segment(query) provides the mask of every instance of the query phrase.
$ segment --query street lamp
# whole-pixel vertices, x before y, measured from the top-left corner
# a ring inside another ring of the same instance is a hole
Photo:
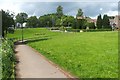
[[[23,41],[23,26],[24,20],[24,16],[25,15],[21,14],[22,22],[21,26],[22,30],[22,43]]]

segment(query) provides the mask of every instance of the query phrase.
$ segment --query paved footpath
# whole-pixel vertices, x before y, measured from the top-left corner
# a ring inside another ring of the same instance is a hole
[[[62,70],[54,65],[54,64],[50,62],[43,56],[35,50],[32,48],[26,45],[22,44],[20,45],[16,45],[16,49],[15,49],[17,53],[16,52],[16,56],[18,60],[18,62],[16,66],[16,78],[71,78],[71,76],[67,73]]]

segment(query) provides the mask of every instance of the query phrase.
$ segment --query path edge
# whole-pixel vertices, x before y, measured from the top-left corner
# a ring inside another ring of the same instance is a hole
[[[55,67],[66,76],[69,78],[71,79],[69,80],[78,80],[78,77],[73,76],[73,75],[59,66],[50,60],[39,52],[35,49],[28,45],[26,45],[38,54],[40,55],[38,56],[41,56],[43,58],[49,63]]]

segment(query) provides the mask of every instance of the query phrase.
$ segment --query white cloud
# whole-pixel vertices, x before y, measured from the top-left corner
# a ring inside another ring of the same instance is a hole
[[[9,10],[15,12],[16,14],[20,12],[25,12],[30,16],[36,15],[37,16],[42,16],[40,15],[51,13],[56,12],[56,8],[58,5],[62,5],[64,9],[64,13],[70,15],[75,16],[77,13],[78,8],[82,8],[84,12],[85,15],[88,16],[93,17],[91,18],[96,18],[97,15],[101,13],[101,14],[105,14],[103,13],[110,15],[116,15],[118,14],[117,7],[118,7],[117,4],[118,0],[100,0],[102,1],[94,0],[4,0],[0,1],[0,9]],[[41,3],[44,2],[46,3]],[[55,2],[57,3],[54,3]],[[65,2],[67,3],[64,3]],[[70,3],[71,2],[73,3]]]
[[[109,16],[113,16],[118,15],[118,11],[109,11],[106,13],[103,14],[107,14]]]

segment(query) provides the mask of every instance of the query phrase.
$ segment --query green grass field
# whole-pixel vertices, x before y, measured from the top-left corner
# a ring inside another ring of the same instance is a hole
[[[74,33],[55,32],[48,31],[50,30],[37,28],[35,29],[25,29],[24,32],[24,38],[30,40],[32,40],[28,42],[28,46],[29,45],[41,53],[49,59],[60,66],[62,68],[66,70],[72,74],[80,78],[117,78],[118,76],[118,32],[92,32]],[[14,34],[8,34],[9,39],[10,38],[14,38],[19,39],[21,38],[21,32],[20,30],[16,30]]]

